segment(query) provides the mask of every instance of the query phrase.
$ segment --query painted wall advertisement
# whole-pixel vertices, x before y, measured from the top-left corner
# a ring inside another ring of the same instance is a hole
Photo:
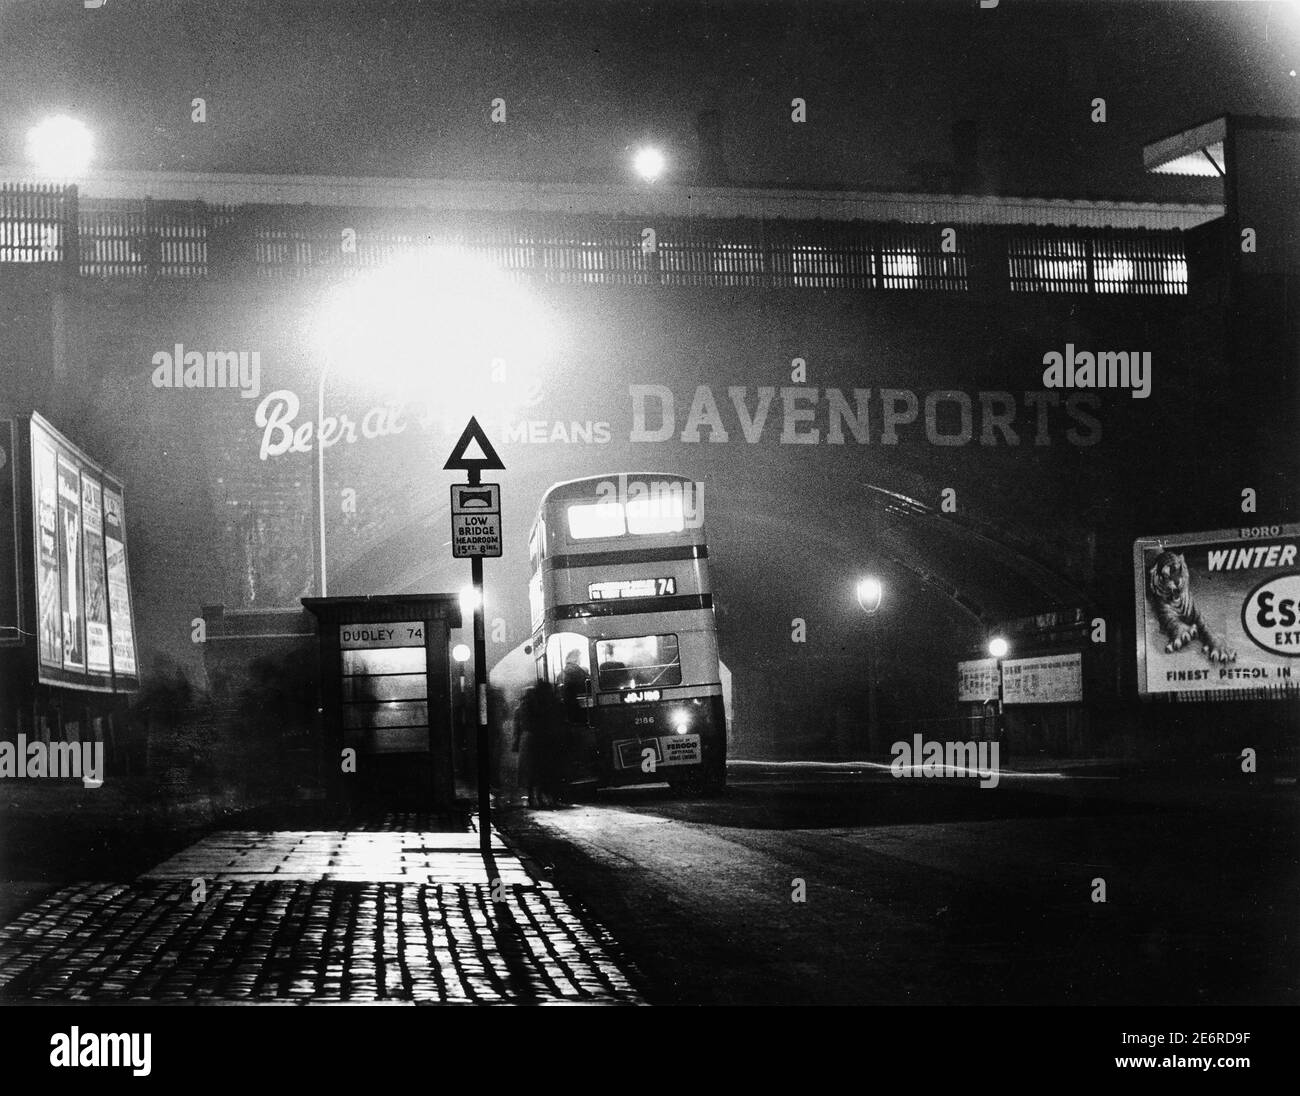
[[[998,698],[998,663],[995,657],[958,662],[958,701],[963,703],[968,702],[981,702]]]
[[[128,679],[117,684],[131,686],[137,676],[121,486],[40,416],[33,414],[30,427],[34,554],[36,585],[36,649],[40,681],[49,684],[104,690],[113,688],[113,675]]]
[[[1025,704],[1077,703],[1083,700],[1082,675],[1082,653],[1076,652],[1067,654],[1002,660],[1003,703],[1007,705]]]
[[[1138,539],[1134,547],[1138,689],[1144,696],[1164,693],[1218,699],[1224,692],[1263,697],[1298,687],[1300,649],[1300,525],[1291,524]]]

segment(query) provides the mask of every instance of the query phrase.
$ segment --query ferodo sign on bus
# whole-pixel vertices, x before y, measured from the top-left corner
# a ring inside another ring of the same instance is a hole
[[[1261,696],[1300,686],[1300,525],[1293,524],[1138,539],[1134,548],[1139,692],[1145,694],[1172,693],[1192,695],[1230,692]]]

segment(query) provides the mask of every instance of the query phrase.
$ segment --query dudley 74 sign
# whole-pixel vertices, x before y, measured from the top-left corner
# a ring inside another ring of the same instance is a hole
[[[499,484],[452,484],[451,490],[452,544],[454,558],[479,557],[500,557],[502,553],[502,539]]]

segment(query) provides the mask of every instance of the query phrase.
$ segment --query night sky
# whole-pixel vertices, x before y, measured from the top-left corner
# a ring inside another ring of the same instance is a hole
[[[975,123],[981,189],[1004,194],[1215,200],[1213,182],[1143,175],[1142,144],[1220,113],[1296,114],[1300,107],[1300,5],[1292,3],[1069,3],[1062,0],[1006,0],[988,12],[974,3],[577,3],[299,2],[295,0],[112,0],[92,11],[76,0],[0,0],[0,162],[20,162],[22,136],[35,120],[59,108],[82,118],[99,137],[99,164],[108,168],[518,179],[566,182],[624,181],[629,147],[651,138],[668,149],[674,182],[699,182],[698,116],[714,110],[727,180],[740,185],[952,190],[953,124]],[[490,102],[499,95],[507,102],[507,125],[489,124]],[[790,100],[807,101],[807,123],[790,122]],[[207,100],[207,122],[190,122],[192,98]],[[1108,122],[1091,122],[1091,100],[1107,100]]]

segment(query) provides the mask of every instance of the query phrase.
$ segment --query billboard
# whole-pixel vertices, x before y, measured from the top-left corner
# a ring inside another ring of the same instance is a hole
[[[30,427],[37,664],[41,683],[107,691],[123,685],[130,686],[138,679],[126,549],[122,486],[40,416],[32,414]]]
[[[998,699],[998,661],[994,657],[958,662],[958,702],[980,702]]]
[[[1300,525],[1288,524],[1137,539],[1134,550],[1138,684],[1141,695],[1171,694],[1199,699],[1220,699],[1225,695],[1268,696],[1295,689],[1300,682],[1300,549]]]
[[[1082,679],[1082,653],[1076,652],[1066,654],[1003,660],[1001,665],[1003,700],[1005,705],[1022,704],[1078,703],[1083,700]]]

